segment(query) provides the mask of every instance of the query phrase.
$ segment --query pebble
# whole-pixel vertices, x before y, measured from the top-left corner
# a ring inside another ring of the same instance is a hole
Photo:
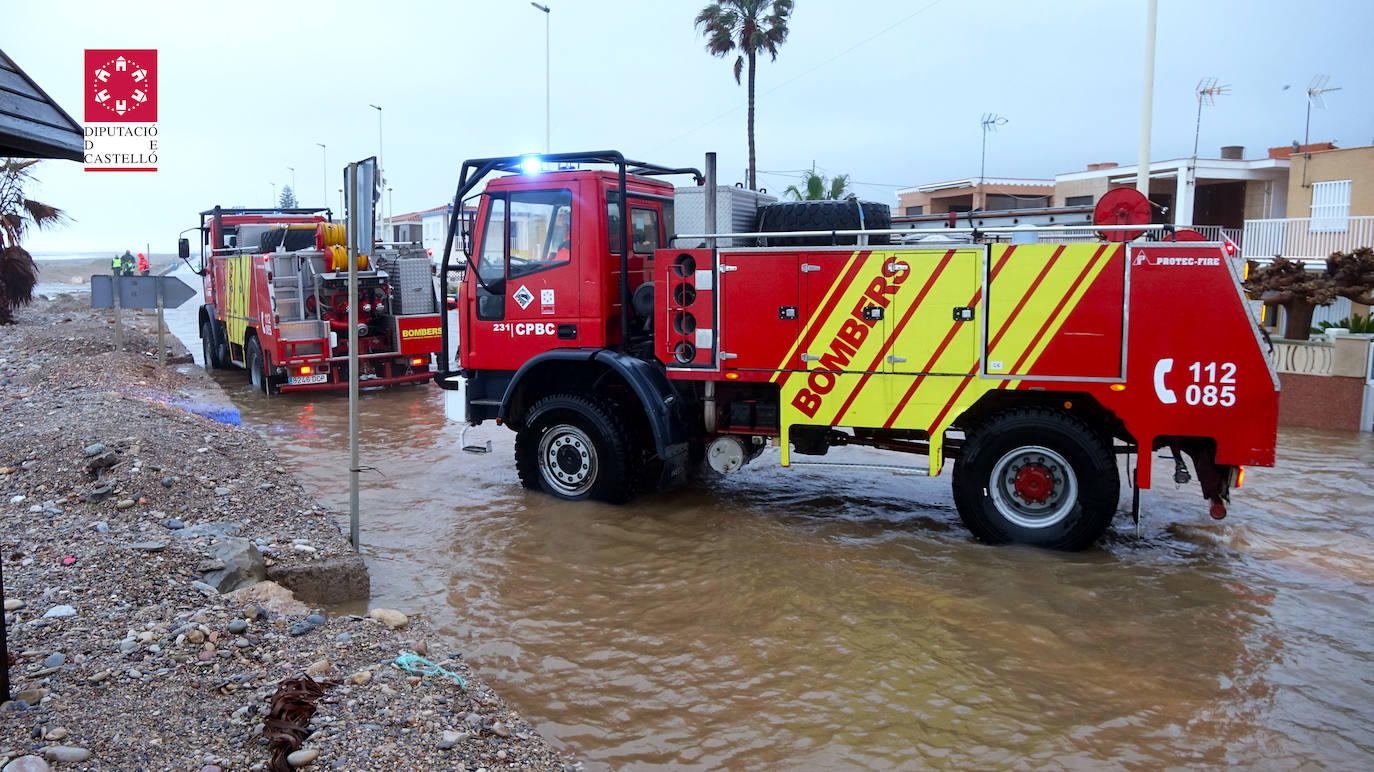
[[[165,488],[169,488],[173,487],[174,480],[171,476],[166,476],[161,479],[161,485]]]
[[[4,612],[10,612],[25,608],[25,602],[19,599],[11,598],[7,598],[4,602]]]
[[[244,632],[247,628],[247,622],[242,619],[234,619],[229,622],[226,628],[229,633],[237,635]]]
[[[135,505],[135,500],[131,499],[124,499],[116,502],[116,508],[119,510],[127,510]]]
[[[56,668],[60,667],[66,663],[66,658],[64,654],[60,653],[54,653],[43,660],[43,668]]]
[[[357,685],[363,685],[372,679],[372,671],[363,670],[355,673],[349,678],[350,683]]]
[[[103,522],[96,522],[93,527],[95,531],[99,533],[104,534],[109,532],[109,528],[108,524],[102,521]]]
[[[78,613],[75,608],[69,605],[56,605],[49,609],[43,616],[43,618],[65,618],[74,616]]]
[[[95,443],[84,448],[84,453],[86,457],[93,457],[103,452],[108,448],[102,443]]]
[[[170,530],[177,530],[184,529],[185,525],[181,520],[174,518],[170,518],[163,521],[162,525]]]
[[[491,728],[492,733],[493,733],[504,738],[510,737],[512,733],[510,729],[501,721],[496,721]]]
[[[26,755],[14,759],[3,767],[3,772],[49,772],[50,768],[46,762],[41,757],[30,755]]]
[[[22,502],[27,498],[21,494],[20,495],[16,495],[11,498],[10,501],[11,504],[17,504]]]
[[[224,496],[228,496],[232,491],[232,489],[225,487],[217,487],[213,490],[217,495]]]
[[[159,552],[167,548],[169,542],[153,541],[139,542],[131,544],[130,549],[138,551],[149,552]]]
[[[69,732],[65,727],[55,727],[48,730],[44,736],[44,739],[51,741],[59,741],[64,739],[68,736]]]
[[[332,668],[332,664],[327,660],[319,660],[309,666],[306,670],[307,674],[314,676],[322,674],[328,671]]]
[[[326,624],[328,620],[324,616],[317,614],[311,614],[306,617],[306,621],[317,626]]]
[[[301,749],[292,753],[287,756],[287,762],[293,767],[299,767],[308,765],[317,759],[320,753],[318,749]]]
[[[245,638],[237,638],[234,642],[234,646],[238,648],[248,648],[252,644]]]
[[[206,662],[214,659],[216,655],[216,651],[200,651],[197,656],[198,661]]]
[[[108,669],[99,673],[93,675],[87,680],[91,683],[99,683],[109,678],[113,674]]]
[[[388,628],[400,628],[408,624],[408,617],[403,613],[395,610],[383,608],[373,608],[368,615],[371,618],[376,619],[384,623]]]
[[[139,648],[139,644],[138,641],[132,638],[126,638],[120,642],[119,647],[120,653],[126,655],[131,653]]]
[[[466,732],[446,731],[442,734],[437,746],[440,750],[448,750],[452,748],[456,745],[467,740],[469,736]]]
[[[338,634],[335,638],[335,641],[339,643],[346,643],[351,641],[351,634],[346,632]]]
[[[91,758],[91,753],[88,749],[72,746],[50,746],[44,749],[44,754],[47,759],[67,763],[76,763],[85,761]]]
[[[315,627],[307,622],[302,621],[292,625],[288,631],[291,636],[299,636],[309,632]]]

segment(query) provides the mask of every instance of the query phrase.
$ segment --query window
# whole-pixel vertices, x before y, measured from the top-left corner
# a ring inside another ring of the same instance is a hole
[[[510,193],[509,258],[507,276],[513,278],[567,264],[571,261],[571,219],[572,193],[567,190],[523,191]]]
[[[905,214],[909,216],[918,215],[922,215],[924,212],[924,205],[915,205],[905,207]]]
[[[1094,197],[1091,195],[1079,195],[1077,196],[1069,196],[1065,198],[1065,206],[1092,206],[1094,203]]]
[[[641,254],[651,254],[660,247],[660,234],[658,212],[650,208],[631,206],[631,224],[634,252]],[[608,202],[608,239],[609,251],[613,254],[619,253],[623,230],[618,201]]]
[[[1343,232],[1347,230],[1350,205],[1351,187],[1351,179],[1338,181],[1316,182],[1312,183],[1312,196],[1310,230],[1314,232]]]
[[[1045,196],[1019,196],[1007,194],[987,194],[986,211],[1004,211],[1021,209],[1042,208],[1049,205],[1049,198]]]
[[[504,271],[505,255],[503,242],[506,229],[506,202],[504,197],[494,197],[490,202],[483,230],[483,240],[478,267],[478,272],[485,282],[494,286],[501,278]]]

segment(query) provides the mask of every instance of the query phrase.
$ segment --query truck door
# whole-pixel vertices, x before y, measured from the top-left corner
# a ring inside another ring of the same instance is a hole
[[[581,240],[571,189],[519,190],[490,196],[486,210],[478,270],[486,285],[476,283],[474,316],[466,333],[469,368],[512,370],[541,353],[556,348],[574,346],[580,305],[578,276],[574,258]]]
[[[801,362],[796,346],[800,324],[800,292],[797,269],[799,255],[791,253],[759,252],[720,253],[718,263],[719,291],[721,295],[720,331],[723,366],[729,369],[785,370],[800,368]]]
[[[895,288],[887,314],[892,345],[883,365],[886,371],[896,373],[965,376],[975,372],[978,360],[976,309],[981,297],[978,278],[983,248],[901,250],[885,254],[883,271],[891,287]]]

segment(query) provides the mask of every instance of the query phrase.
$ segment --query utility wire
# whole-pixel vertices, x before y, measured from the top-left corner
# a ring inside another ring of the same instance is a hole
[[[831,57],[822,61],[793,77],[757,94],[756,98],[771,94],[831,63],[853,51],[940,4],[944,0],[933,0],[925,6],[852,45]],[[747,107],[747,102],[735,106],[660,144],[655,149],[672,144],[727,116]]]

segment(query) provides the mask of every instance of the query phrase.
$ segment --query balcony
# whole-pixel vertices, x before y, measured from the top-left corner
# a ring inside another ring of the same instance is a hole
[[[1290,260],[1306,262],[1323,262],[1330,253],[1338,251],[1347,252],[1362,246],[1374,246],[1374,216],[1348,216],[1328,219],[1298,218],[1266,219],[1245,221],[1240,245],[1244,258],[1264,261],[1280,255]]]

